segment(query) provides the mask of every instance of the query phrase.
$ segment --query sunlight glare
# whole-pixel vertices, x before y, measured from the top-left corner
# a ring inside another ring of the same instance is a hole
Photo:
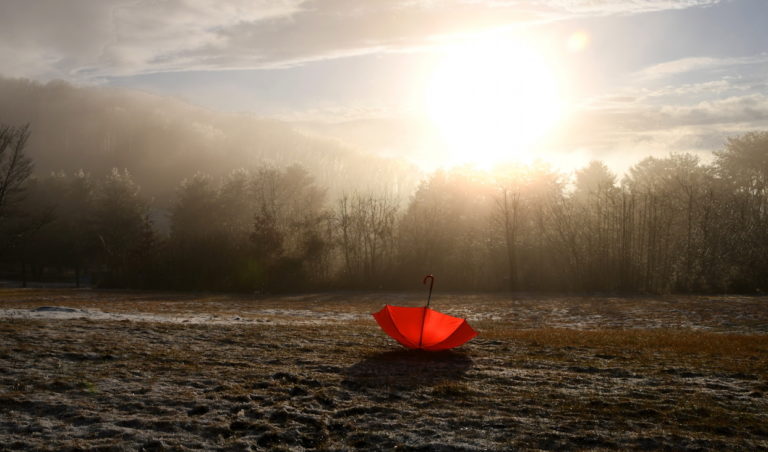
[[[538,157],[533,150],[534,145],[555,125],[564,110],[554,69],[529,44],[509,39],[491,39],[485,38],[449,48],[432,73],[426,89],[425,101],[426,113],[443,141],[446,151],[442,157],[447,165],[469,163],[487,168],[503,161],[529,162]]]
[[[582,31],[577,31],[569,36],[567,40],[567,46],[570,51],[575,52],[579,52],[585,49],[589,42],[589,36],[586,32]]]

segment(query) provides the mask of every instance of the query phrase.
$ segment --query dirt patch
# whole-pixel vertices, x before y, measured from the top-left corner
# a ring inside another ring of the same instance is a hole
[[[66,292],[69,298],[57,301],[57,293],[26,291],[22,295],[0,291],[0,308],[30,311],[44,305],[125,315],[193,316],[228,315],[254,320],[208,323],[80,318],[7,318],[0,320],[0,442],[10,450],[264,450],[284,448],[294,450],[382,449],[429,450],[592,449],[755,450],[768,448],[768,338],[765,333],[765,299],[714,300],[710,298],[658,299],[612,299],[601,306],[596,299],[490,299],[472,295],[466,308],[458,297],[442,300],[445,311],[482,308],[489,317],[472,321],[480,336],[456,350],[437,353],[405,351],[384,335],[367,314],[393,299],[418,306],[416,295],[339,294],[258,300],[241,297],[175,295]],[[681,309],[702,322],[690,328],[649,328],[649,314],[672,320]],[[326,315],[344,313],[358,316],[316,324],[301,323],[308,315],[291,315],[293,309]],[[568,315],[551,307],[572,312],[581,329],[563,328]],[[614,329],[602,324],[621,320],[628,329]],[[257,322],[258,318],[282,321]]]

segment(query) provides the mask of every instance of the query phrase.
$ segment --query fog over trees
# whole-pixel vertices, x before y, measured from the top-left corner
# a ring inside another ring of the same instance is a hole
[[[200,170],[217,179],[241,168],[252,170],[265,166],[280,168],[299,163],[333,196],[357,188],[381,191],[392,190],[394,196],[408,197],[422,176],[414,166],[397,160],[381,158],[343,146],[339,143],[298,133],[287,123],[247,115],[212,111],[170,98],[137,91],[95,87],[76,87],[60,80],[44,84],[24,79],[10,79],[0,77],[0,124],[17,125],[30,124],[33,133],[27,144],[27,155],[34,160],[37,174],[46,175],[52,172],[73,173],[81,169],[92,174],[106,174],[113,168],[127,169],[146,197],[166,209],[172,202],[177,184]]]
[[[2,97],[17,100],[3,104],[0,120],[0,266],[3,279],[66,281],[109,287],[270,292],[347,288],[413,288],[424,273],[437,274],[444,289],[623,293],[760,292],[768,290],[768,132],[755,132],[729,139],[710,165],[689,154],[640,160],[621,178],[597,160],[567,176],[544,165],[499,167],[490,172],[466,167],[436,172],[421,178],[403,164],[358,153],[293,132],[280,123],[209,112],[153,96],[2,79]]]

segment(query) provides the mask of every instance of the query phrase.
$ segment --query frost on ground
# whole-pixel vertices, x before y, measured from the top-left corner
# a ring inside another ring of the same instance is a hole
[[[421,297],[409,294],[330,294],[267,298],[84,291],[7,291],[0,291],[0,445],[11,450],[115,450],[388,449],[423,450],[596,449],[747,450],[768,449],[768,298],[704,297],[634,298],[551,298],[462,295],[435,297],[433,307],[445,312],[468,317],[481,336],[454,351],[435,353],[404,351],[380,331],[368,314],[385,303],[418,306]]]

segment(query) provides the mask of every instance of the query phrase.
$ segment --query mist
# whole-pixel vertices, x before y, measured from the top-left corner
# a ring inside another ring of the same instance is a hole
[[[104,87],[81,87],[62,81],[42,83],[27,79],[0,78],[0,123],[17,126],[31,124],[31,133],[26,152],[34,162],[34,174],[40,178],[59,171],[70,174],[80,170],[96,175],[105,174],[114,169],[127,170],[146,196],[162,207],[167,207],[178,184],[199,171],[217,179],[239,169],[251,170],[264,167],[281,168],[295,164],[302,165],[328,192],[330,197],[353,191],[380,191],[405,199],[412,193],[421,175],[418,169],[404,161],[384,158],[351,148],[331,139],[298,133],[289,123],[256,117],[250,114],[224,113],[199,107],[174,98],[133,90]]]
[[[405,451],[539,450],[767,450],[768,440],[768,6],[767,0],[255,0],[0,0],[0,448],[4,450]]]
[[[0,205],[1,268],[5,277],[26,286],[30,281],[115,288],[231,291],[261,293],[348,289],[402,289],[411,286],[414,274],[430,272],[441,275],[442,285],[449,290],[590,293],[760,293],[768,284],[768,242],[764,240],[768,143],[766,131],[732,136],[710,162],[702,162],[696,155],[675,153],[639,160],[623,175],[615,174],[600,160],[566,174],[545,163],[501,165],[485,170],[470,165],[424,173],[404,162],[370,155],[327,140],[303,135],[282,122],[207,110],[171,98],[111,88],[76,87],[66,83],[3,79],[0,95],[9,100],[3,104],[3,196]]]

